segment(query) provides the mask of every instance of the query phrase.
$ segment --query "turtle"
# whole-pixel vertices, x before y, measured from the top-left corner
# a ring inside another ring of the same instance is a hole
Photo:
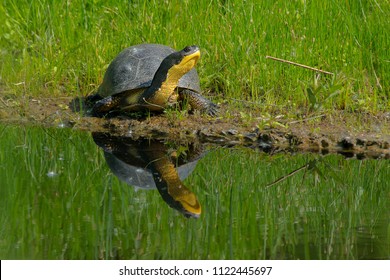
[[[216,115],[218,111],[218,106],[200,94],[201,93],[198,73],[194,67],[200,57],[200,51],[199,47],[194,45],[186,47],[178,52],[168,46],[157,44],[139,44],[127,48],[120,52],[109,65],[105,73],[102,84],[98,88],[97,93],[87,98],[88,102],[93,104],[91,112],[93,116],[103,116],[114,112],[118,113],[125,112],[148,110],[153,111],[162,111],[167,107],[185,100],[190,106],[192,110],[198,110],[212,116]]]
[[[94,141],[99,147],[103,149],[106,162],[114,175],[127,184],[139,189],[157,189],[165,202],[172,208],[178,211],[186,217],[200,218],[201,210],[201,206],[195,194],[190,189],[186,187],[183,181],[194,169],[199,159],[205,155],[204,150],[190,144],[185,153],[177,153],[172,146],[168,147],[163,143],[157,140],[145,139],[139,139],[135,140],[128,137],[111,135],[104,132],[93,132],[92,135]]]

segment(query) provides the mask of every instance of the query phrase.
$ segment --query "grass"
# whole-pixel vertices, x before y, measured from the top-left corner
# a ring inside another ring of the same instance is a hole
[[[255,1],[250,3],[233,1],[88,1],[84,0],[66,1],[45,1],[5,0],[0,3],[0,18],[3,23],[0,33],[0,90],[2,94],[68,96],[82,96],[94,91],[102,80],[105,69],[118,52],[131,45],[147,42],[166,44],[178,49],[190,44],[200,45],[203,56],[198,66],[204,93],[217,102],[236,99],[254,102],[264,111],[280,110],[284,111],[295,110],[340,109],[350,111],[364,111],[372,113],[389,110],[390,89],[390,2],[377,0],[357,1]],[[282,58],[333,72],[334,76],[315,76],[312,71],[265,59],[266,55]]]
[[[0,126],[0,137],[2,141],[2,152],[0,156],[0,224],[0,259],[291,259],[388,259],[390,253],[388,220],[389,204],[388,180],[390,173],[388,161],[382,160],[346,160],[336,155],[321,157],[314,155],[280,155],[270,156],[247,149],[216,149],[211,151],[201,160],[193,173],[185,180],[185,184],[196,193],[204,211],[199,220],[186,219],[164,203],[157,191],[136,191],[118,180],[107,167],[101,150],[96,146],[89,134],[67,129],[46,129],[30,127],[14,127]],[[271,187],[264,187],[279,178],[308,163],[310,167]]]

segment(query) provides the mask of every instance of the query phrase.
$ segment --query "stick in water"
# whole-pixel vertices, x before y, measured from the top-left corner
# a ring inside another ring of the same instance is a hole
[[[295,66],[296,66],[308,69],[322,73],[330,75],[334,75],[334,73],[322,70],[305,65],[290,61],[274,57],[270,56],[266,56],[267,59],[270,59],[294,65]]]

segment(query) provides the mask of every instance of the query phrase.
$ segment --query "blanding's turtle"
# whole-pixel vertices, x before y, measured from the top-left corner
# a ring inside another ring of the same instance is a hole
[[[146,109],[153,111],[162,111],[167,107],[176,103],[180,103],[184,100],[189,104],[192,110],[198,110],[213,116],[217,114],[217,106],[200,94],[199,78],[195,66],[200,56],[200,49],[196,46],[187,46],[182,51],[177,51],[167,46],[155,44],[140,44],[128,48],[119,53],[117,57],[110,64],[105,74],[103,81],[95,95],[89,97],[88,100],[94,103],[92,110],[92,114],[96,116],[102,116],[110,113],[117,112],[138,111]]]

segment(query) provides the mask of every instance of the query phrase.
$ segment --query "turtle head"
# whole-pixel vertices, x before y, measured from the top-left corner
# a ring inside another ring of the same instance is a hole
[[[171,182],[165,181],[161,178],[156,180],[155,181],[157,188],[165,202],[172,208],[182,213],[187,218],[191,217],[195,218],[199,218],[201,213],[201,206],[195,194],[190,190],[179,180],[177,175],[176,180],[171,180]]]
[[[164,78],[163,82],[171,83],[175,83],[177,84],[179,79],[188,72],[195,66],[197,62],[200,57],[200,48],[194,45],[192,46],[188,46],[181,50],[182,51],[175,52],[167,56],[162,62],[159,69],[156,73],[156,76],[159,75]]]
[[[147,104],[147,107],[152,110],[160,110],[166,106],[170,97],[174,94],[174,92],[178,85],[180,78],[194,68],[200,56],[200,48],[194,45],[195,46],[188,46],[181,50],[170,54],[164,58],[154,76],[151,85],[139,98],[139,104]]]
[[[175,190],[171,188],[168,190],[177,204],[175,208],[183,213],[186,217],[190,217],[199,218],[199,217],[201,213],[201,207],[197,199],[196,195],[183,185],[179,185]]]
[[[167,92],[177,87],[178,82],[181,77],[191,70],[195,66],[197,62],[200,57],[200,51],[199,47],[195,46],[188,46],[180,51],[172,53],[166,57],[165,57],[160,66],[156,72],[152,82],[152,86],[153,90],[162,88],[167,87]]]
[[[168,71],[172,72],[176,72],[176,71],[181,73],[181,76],[188,72],[189,71],[195,66],[197,62],[200,57],[200,52],[199,47],[198,47],[194,45],[192,46],[188,46],[183,49],[180,51],[173,53],[164,59],[163,64],[166,59],[167,63],[172,63],[172,68]]]

